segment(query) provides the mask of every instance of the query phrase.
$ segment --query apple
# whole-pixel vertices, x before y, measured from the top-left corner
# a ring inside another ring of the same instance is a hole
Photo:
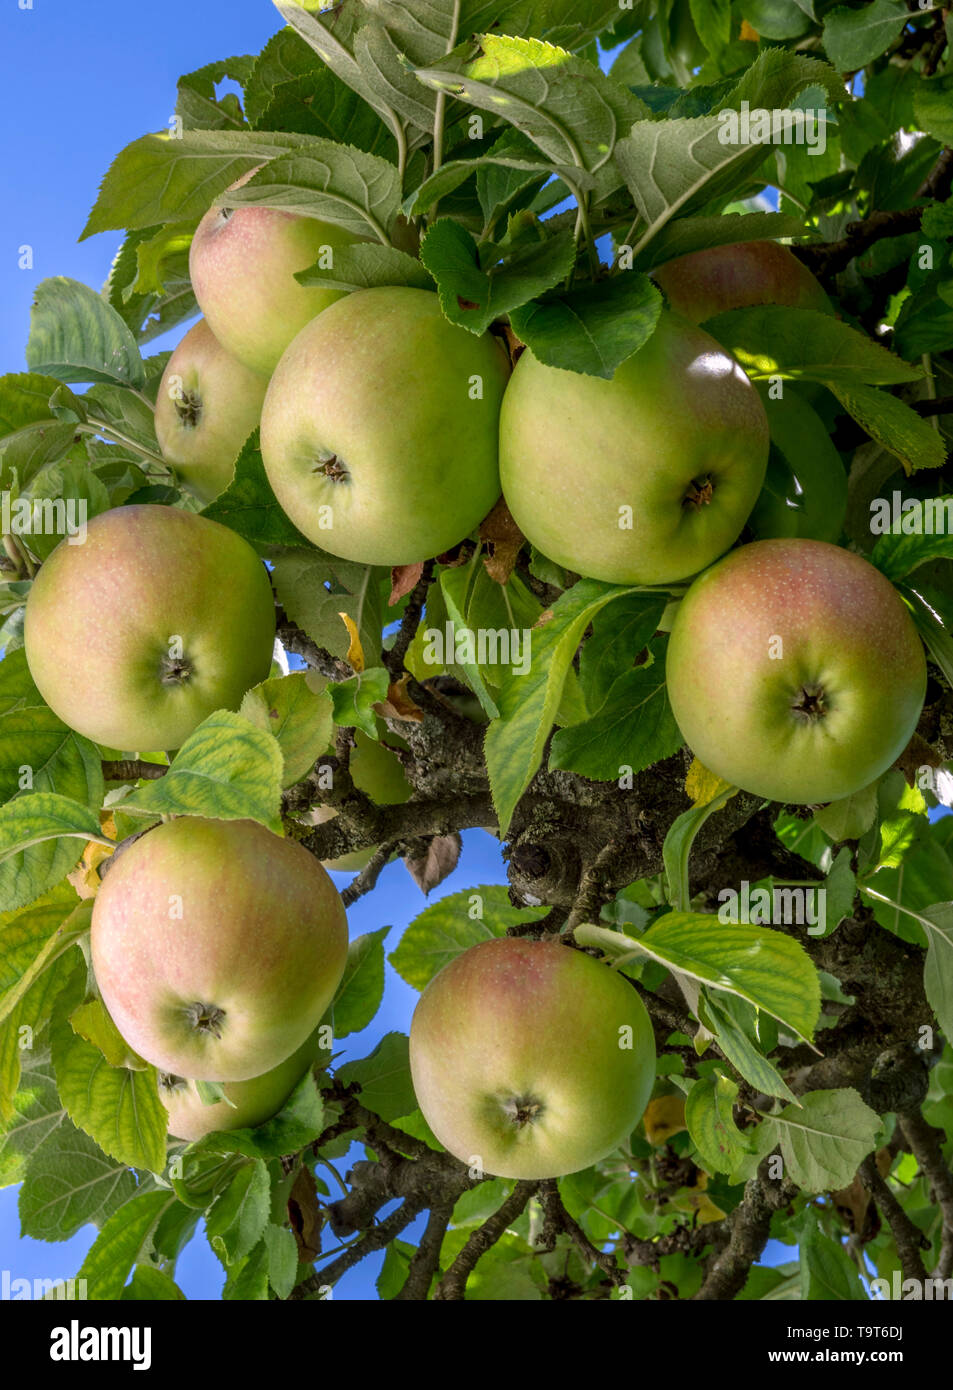
[[[789,248],[771,241],[752,241],[705,248],[670,261],[653,270],[653,278],[665,294],[671,309],[696,324],[732,309],[765,305],[778,305],[815,310],[831,314],[833,310],[829,298],[814,276]]]
[[[384,742],[373,740],[361,730],[356,730],[354,747],[351,752],[349,768],[354,784],[378,805],[403,804],[412,794],[413,788],[406,778],[399,760]],[[337,871],[356,872],[366,867],[375,853],[376,845],[321,862],[326,868]],[[333,819],[338,813],[334,807],[319,806],[312,809],[309,816],[310,823],[317,825]]]
[[[171,355],[159,385],[155,414],[156,435],[163,457],[174,466],[178,478],[203,502],[209,502],[226,488],[233,475],[234,464],[248,436],[258,425],[267,383],[262,376],[241,364],[221,347],[204,318],[190,329]]]
[[[160,1098],[169,1115],[168,1132],[171,1137],[194,1142],[213,1132],[256,1127],[274,1116],[318,1057],[322,1024],[318,1026],[295,1053],[262,1075],[243,1081],[227,1083],[223,1088],[227,1099],[209,1104],[204,1103],[194,1081],[165,1073],[159,1073]]]
[[[318,1025],[339,984],[346,963],[348,936],[344,905],[325,870],[300,844],[273,834],[257,822],[178,817],[149,830],[116,855],[95,900],[91,929],[91,958],[96,981],[107,1010],[130,1047],[162,1071],[184,1078],[231,1082],[262,1076],[295,1053]]]
[[[927,674],[923,648],[907,608],[889,581],[864,558],[832,544],[806,539],[768,539],[739,548],[697,579],[676,611],[667,654],[668,693],[678,726],[693,752],[712,773],[753,794],[784,803],[817,804],[845,798],[874,782],[900,755],[915,730],[924,701]]]
[[[275,630],[274,602],[267,571],[250,545],[236,533],[218,523],[183,510],[157,505],[133,505],[104,512],[89,521],[85,543],[73,546],[64,538],[41,568],[30,590],[25,613],[24,643],[30,672],[46,703],[75,731],[112,749],[136,751],[178,748],[201,721],[218,708],[237,709],[246,690],[265,679],[270,670]]]
[[[626,1140],[642,1116],[655,1080],[654,1036],[648,1015],[633,985],[590,956],[557,942],[504,937],[482,942],[454,958],[427,986],[417,1005],[410,1030],[410,1064],[417,1101],[436,1138],[459,1159],[497,1176],[524,1179],[552,1178],[578,1171],[605,1157]]]
[[[499,498],[497,421],[509,368],[504,353],[490,335],[475,336],[444,318],[436,293],[404,287],[383,287],[352,292],[306,326],[285,353],[269,385],[262,413],[261,446],[266,471],[279,504],[302,533],[327,552],[359,563],[387,566],[411,564],[445,552],[472,532]]]
[[[308,322],[341,297],[343,291],[302,285],[293,277],[336,249],[362,240],[346,230],[323,221],[262,206],[211,207],[199,223],[190,247],[189,270],[195,296],[212,332],[227,352],[250,369],[269,377],[291,340]],[[230,187],[238,188],[258,171],[253,169]]]
[[[653,337],[607,380],[544,366],[527,349],[519,358],[504,398],[500,426],[500,466],[504,497],[521,532],[551,560],[582,575],[618,584],[665,584],[698,573],[729,548],[739,535],[764,482],[769,444],[767,419],[758,394],[734,358],[701,329],[663,310]]]

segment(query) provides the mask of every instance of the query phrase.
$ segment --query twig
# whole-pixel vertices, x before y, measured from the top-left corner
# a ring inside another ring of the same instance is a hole
[[[294,624],[289,621],[284,613],[278,612],[277,637],[286,650],[300,656],[307,664],[332,681],[345,681],[351,678],[355,673],[348,663],[322,648]]]
[[[303,1281],[295,1288],[290,1296],[290,1300],[303,1300],[320,1293],[323,1288],[332,1287],[345,1272],[373,1252],[383,1248],[414,1220],[424,1207],[423,1200],[407,1198],[401,1206],[328,1265]]]
[[[168,765],[159,764],[129,759],[131,760],[103,760],[101,765],[103,777],[107,781],[118,781],[155,780],[164,776],[170,770]]]
[[[390,843],[380,846],[374,853],[370,861],[355,877],[341,893],[342,901],[345,907],[349,907],[362,896],[374,889],[381,872],[389,861],[394,849]]]
[[[527,1203],[536,1190],[538,1183],[531,1181],[520,1181],[499,1209],[471,1235],[437,1286],[433,1296],[434,1300],[459,1300],[464,1298],[467,1279],[478,1261],[503,1235],[507,1229],[523,1211]]]
[[[953,1173],[943,1156],[941,1145],[944,1140],[944,1134],[929,1124],[919,1111],[911,1110],[898,1113],[899,1123],[922,1172],[926,1178],[942,1216],[942,1242],[935,1276],[944,1279],[953,1277]]]
[[[583,1259],[589,1264],[595,1265],[602,1270],[613,1284],[619,1285],[625,1282],[625,1271],[618,1265],[615,1252],[598,1250],[564,1206],[555,1180],[546,1180],[540,1186],[540,1200],[545,1216],[544,1228],[540,1240],[540,1247],[544,1249],[554,1249],[556,1236],[562,1232],[569,1235]]]
[[[441,1249],[459,1192],[433,1204],[421,1242],[411,1260],[406,1282],[395,1296],[394,1301],[425,1301],[433,1278],[438,1268]]]
[[[887,1222],[893,1235],[904,1279],[915,1279],[922,1284],[927,1276],[920,1251],[930,1248],[930,1242],[919,1228],[914,1225],[879,1172],[872,1154],[863,1160],[858,1170],[861,1180]]]
[[[382,653],[382,659],[392,679],[396,681],[404,670],[404,659],[418,629],[422,616],[428,590],[434,578],[434,560],[426,560],[420,578],[409,596],[393,646]]]

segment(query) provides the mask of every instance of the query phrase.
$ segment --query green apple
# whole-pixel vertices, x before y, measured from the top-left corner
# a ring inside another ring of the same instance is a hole
[[[169,1115],[168,1132],[171,1137],[194,1142],[213,1132],[256,1127],[274,1116],[283,1106],[288,1097],[320,1054],[320,1024],[295,1053],[264,1074],[244,1081],[228,1083],[223,1087],[226,1099],[208,1104],[204,1103],[194,1081],[164,1073],[159,1074],[160,1097]]]
[[[831,303],[819,282],[789,248],[771,241],[751,241],[703,249],[668,262],[653,270],[653,277],[665,294],[671,309],[696,324],[732,309],[765,305],[779,305],[833,313]]]
[[[901,754],[917,726],[925,695],[926,667],[923,649],[909,612],[890,582],[864,558],[828,543],[806,539],[771,539],[742,546],[697,579],[676,611],[667,654],[668,693],[677,723],[690,748],[711,772],[755,795],[786,803],[817,804],[847,797],[874,782]]]
[[[619,584],[664,584],[686,578],[705,568],[737,540],[764,482],[769,443],[767,420],[758,394],[736,361],[702,330],[664,311],[652,338],[608,380],[547,367],[526,350],[519,359],[506,392],[501,415],[500,463],[503,492],[513,517],[528,540],[553,561],[584,576]]]
[[[334,249],[362,240],[348,231],[317,219],[256,205],[210,208],[201,221],[191,244],[189,262],[190,275],[196,299],[214,335],[226,350],[248,368],[269,377],[281,356],[299,330],[341,296],[343,291],[303,286],[293,277],[325,257],[333,258]],[[238,188],[257,171],[251,171],[231,187]]]
[[[41,568],[31,588],[26,607],[24,641],[29,669],[46,703],[75,731],[110,748],[135,751],[178,748],[201,721],[218,708],[237,709],[246,690],[269,675],[275,635],[274,602],[266,569],[250,545],[236,533],[218,523],[183,510],[157,505],[135,505],[106,511],[90,520],[84,544],[73,546],[64,538]]]
[[[355,745],[351,753],[349,768],[354,784],[378,805],[403,804],[412,795],[413,787],[408,781],[398,759],[385,742],[373,740],[361,730],[355,730]],[[377,847],[373,846],[323,862],[325,867],[334,871],[353,872],[361,870],[369,863]],[[334,807],[317,806],[311,811],[309,819],[313,825],[322,824],[334,818],[338,813]],[[390,740],[394,738],[388,731],[382,730]]]
[[[155,413],[156,436],[164,458],[172,464],[180,481],[202,501],[207,503],[224,490],[232,478],[234,464],[248,436],[258,426],[267,383],[261,375],[244,366],[223,349],[203,318],[190,329],[171,355],[160,382]]]
[[[480,942],[453,959],[427,986],[415,1009],[410,1032],[410,1064],[418,1103],[435,1136],[460,1160],[499,1177],[526,1179],[552,1178],[578,1171],[604,1158],[626,1140],[642,1116],[655,1080],[654,1036],[648,1015],[632,984],[592,957],[558,942],[501,938]]]
[[[278,1066],[300,1048],[319,1023],[340,982],[347,958],[348,932],[343,904],[324,868],[299,844],[276,835],[256,822],[179,817],[148,831],[115,856],[93,905],[90,958],[105,1007],[129,1046],[158,1069],[176,1076],[227,1082],[248,1080]]]
[[[361,563],[388,566],[411,564],[442,553],[466,537],[492,508],[499,496],[497,420],[509,369],[504,354],[491,335],[475,336],[444,318],[436,294],[403,286],[354,291],[304,328],[286,352],[272,378],[263,407],[261,441],[264,464],[279,504],[303,534],[326,551]]]

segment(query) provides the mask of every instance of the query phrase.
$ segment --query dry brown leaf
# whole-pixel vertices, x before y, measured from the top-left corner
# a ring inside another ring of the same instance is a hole
[[[364,672],[365,664],[363,650],[357,627],[350,615],[345,612],[340,612],[339,615],[347,627],[350,643],[346,658],[348,663],[356,673]]]
[[[411,678],[410,674],[405,674],[400,680],[389,685],[386,700],[378,702],[373,706],[375,712],[383,719],[392,718],[416,722],[423,722],[424,712],[412,699],[407,692],[407,687]]]
[[[288,1215],[298,1248],[300,1264],[311,1264],[321,1252],[320,1234],[322,1219],[314,1177],[308,1167],[302,1166],[298,1171],[288,1199]]]
[[[484,564],[487,572],[491,578],[502,585],[506,584],[515,566],[517,556],[525,539],[509,510],[504,499],[500,499],[480,525],[479,536],[489,547],[489,553],[484,556]]]
[[[423,561],[414,564],[391,567],[391,593],[388,600],[388,606],[394,606],[402,598],[413,591],[422,576],[424,565]]]
[[[425,895],[442,882],[456,867],[462,847],[462,841],[459,833],[455,832],[447,835],[433,837],[423,855],[414,857],[408,855],[404,857],[404,862],[412,877]]]

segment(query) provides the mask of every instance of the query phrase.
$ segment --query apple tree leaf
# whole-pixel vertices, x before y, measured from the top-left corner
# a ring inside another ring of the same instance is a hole
[[[753,380],[766,380],[775,377],[810,380],[832,385],[892,385],[918,380],[923,373],[839,319],[815,310],[772,305],[731,310],[706,321],[705,330],[732,352]]]
[[[365,1058],[347,1063],[337,1070],[337,1078],[346,1086],[358,1081],[361,1087],[359,1095],[361,1104],[385,1121],[389,1121],[410,1113],[416,1108],[416,1098],[411,1080],[409,1060],[409,1042],[406,1035],[398,1032],[389,1032],[384,1036],[371,1053]]]
[[[750,1147],[750,1139],[738,1129],[732,1116],[732,1106],[738,1094],[738,1087],[726,1076],[717,1072],[714,1076],[700,1078],[694,1082],[685,1099],[685,1119],[689,1133],[698,1150],[706,1171],[732,1173]]]
[[[144,367],[135,337],[116,311],[90,287],[67,277],[58,276],[41,281],[35,290],[30,335],[25,355],[31,372],[54,377],[65,383],[103,382],[138,387],[144,384]]]
[[[122,802],[123,810],[144,814],[205,816],[224,820],[253,819],[281,834],[279,810],[283,765],[279,744],[271,734],[258,729],[240,715],[220,709],[198,725],[176,754],[165,776],[141,786]]]
[[[659,291],[647,277],[636,272],[628,272],[610,279],[576,289],[556,291],[522,305],[510,314],[513,330],[539,360],[548,366],[610,379],[620,365],[640,349],[653,334],[661,312],[662,299]]]
[[[365,1028],[374,1018],[382,1000],[384,991],[384,940],[391,928],[386,926],[376,931],[363,934],[350,941],[344,974],[326,1016],[336,1041]]]
[[[504,934],[509,927],[532,922],[547,914],[547,907],[517,908],[511,904],[506,887],[502,885],[486,885],[461,892],[450,894],[424,909],[405,930],[399,944],[388,958],[400,977],[417,990],[422,990],[441,969],[470,946]]]
[[[114,1211],[103,1226],[86,1255],[76,1277],[86,1281],[88,1298],[92,1300],[113,1300],[119,1298],[131,1270],[146,1250],[152,1233],[163,1213],[176,1199],[167,1189],[140,1193]]]
[[[298,671],[285,676],[270,678],[248,691],[242,702],[240,713],[254,725],[277,739],[284,763],[283,786],[288,787],[305,777],[330,744],[332,736],[332,704],[317,673]]]

